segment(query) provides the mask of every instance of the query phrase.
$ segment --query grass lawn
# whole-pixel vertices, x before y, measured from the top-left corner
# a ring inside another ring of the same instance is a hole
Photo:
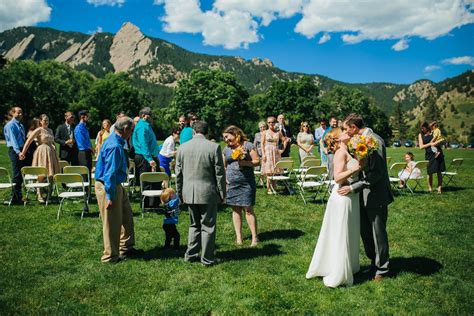
[[[163,217],[157,214],[146,214],[144,219],[140,218],[138,201],[134,200],[136,247],[145,250],[144,258],[130,259],[116,265],[101,264],[102,240],[102,228],[96,203],[91,205],[92,216],[80,219],[80,204],[68,204],[62,217],[56,221],[57,203],[47,207],[34,203],[29,206],[0,206],[0,226],[3,232],[0,238],[0,314],[258,314],[473,314],[474,310],[474,214],[473,203],[474,151],[460,150],[446,150],[447,162],[458,157],[465,159],[458,181],[462,187],[448,191],[442,195],[423,193],[399,196],[389,208],[388,230],[390,246],[392,277],[376,284],[362,274],[352,288],[325,289],[321,279],[306,280],[305,276],[320,228],[324,212],[324,205],[317,203],[304,204],[298,196],[267,196],[264,189],[258,188],[256,211],[261,242],[257,248],[250,248],[250,233],[244,222],[245,247],[236,248],[230,208],[224,209],[218,214],[217,233],[218,256],[222,263],[208,269],[198,264],[188,264],[183,261],[189,221],[187,211],[181,214],[179,226],[183,245],[179,252],[161,250],[165,236],[161,228]],[[11,169],[5,145],[0,145],[0,165]],[[405,149],[388,149],[393,162],[401,161]],[[369,263],[361,248],[361,265],[366,267]],[[419,149],[411,149],[420,161],[424,155]]]

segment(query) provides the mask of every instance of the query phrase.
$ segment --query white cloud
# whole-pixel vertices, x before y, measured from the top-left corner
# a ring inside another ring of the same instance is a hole
[[[99,6],[106,5],[113,6],[118,5],[116,6],[120,7],[124,4],[126,0],[87,0],[88,3],[91,4],[95,6]]]
[[[326,34],[323,34],[323,37],[322,35],[318,42],[318,44],[322,44],[325,43],[331,39],[331,37],[328,33],[324,33]]]
[[[103,28],[100,26],[98,26],[96,30],[86,32],[89,34],[103,33],[101,32],[103,32]]]
[[[262,37],[258,34],[259,27],[267,26],[277,19],[288,18],[300,14],[301,18],[293,31],[310,38],[322,33],[318,43],[322,44],[331,38],[331,34],[340,33],[342,40],[347,43],[354,44],[367,40],[399,40],[392,48],[397,51],[407,49],[410,37],[419,37],[431,40],[447,34],[454,29],[474,22],[474,0],[394,0],[382,3],[378,0],[366,0],[362,1],[342,0],[215,0],[210,10],[203,12],[199,0],[154,0],[155,5],[165,5],[165,14],[163,18],[165,32],[176,32],[201,33],[207,45],[221,45],[227,48],[247,47],[251,43],[258,42]],[[97,2],[106,0],[87,0]]]
[[[392,49],[396,51],[400,51],[405,50],[409,47],[408,42],[410,41],[406,39],[402,39],[400,40],[392,46]]]
[[[20,26],[30,26],[35,25],[40,22],[46,22],[50,20],[51,8],[44,0],[0,0],[0,31],[2,31]]]
[[[441,69],[441,67],[436,65],[429,65],[424,68],[424,72],[427,74],[437,70]]]
[[[474,66],[474,57],[472,56],[464,56],[460,57],[457,57],[446,59],[442,61],[443,64],[454,65],[467,65]]]

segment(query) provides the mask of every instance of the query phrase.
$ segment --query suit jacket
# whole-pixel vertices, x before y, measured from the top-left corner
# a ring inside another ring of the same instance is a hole
[[[278,122],[278,124],[277,126],[282,133],[284,137],[288,137],[288,138],[292,139],[292,135],[291,128],[287,125],[284,126],[284,129]],[[292,141],[290,141],[282,154],[283,157],[288,156],[290,156],[289,155],[291,148]],[[283,149],[283,144],[280,140],[278,145],[280,150]]]
[[[55,135],[55,142],[59,144],[60,144],[60,159],[63,160],[71,160],[74,158],[73,155],[76,155],[78,150],[77,149],[77,145],[75,142],[72,147],[69,146],[64,143],[69,139],[69,135],[68,130],[66,124],[62,124],[57,127]],[[71,125],[71,132],[74,140],[74,131],[75,125]]]
[[[386,161],[386,148],[383,140],[380,136],[369,130],[366,135],[373,137],[377,140],[380,145],[378,151],[374,152],[368,157],[367,166],[367,170],[363,171],[361,179],[357,182],[350,184],[354,192],[362,192],[361,197],[361,201],[363,206],[369,209],[386,206],[394,200],[390,184]]]
[[[176,177],[177,193],[185,204],[216,204],[225,200],[226,186],[225,170],[224,168],[222,152],[219,144],[214,143],[206,139],[203,135],[197,134],[189,141],[180,146],[177,152],[176,163]]]

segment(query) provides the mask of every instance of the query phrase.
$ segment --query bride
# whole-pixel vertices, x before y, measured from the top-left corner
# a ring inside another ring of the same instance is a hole
[[[353,285],[353,274],[359,271],[359,244],[360,232],[359,193],[351,193],[346,196],[342,196],[337,193],[339,186],[355,181],[361,168],[359,162],[348,154],[347,144],[350,137],[339,128],[333,128],[325,139],[331,152],[335,152],[334,159],[334,179],[336,183],[333,188],[327,205],[318,241],[306,276],[307,280],[322,275],[325,286],[333,288],[342,285]]]

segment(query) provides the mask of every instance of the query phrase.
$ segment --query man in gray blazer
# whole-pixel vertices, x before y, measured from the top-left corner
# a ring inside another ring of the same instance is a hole
[[[203,265],[209,266],[215,263],[215,243],[216,233],[215,228],[218,205],[225,201],[226,183],[222,152],[219,145],[206,139],[208,132],[208,124],[203,121],[198,121],[193,124],[193,138],[178,148],[176,160],[176,182],[178,195],[182,203],[188,204],[190,215],[190,224],[188,236],[188,247],[185,256],[185,261],[192,262],[200,260]]]
[[[363,171],[360,180],[348,186],[341,187],[338,191],[339,194],[345,195],[351,192],[361,192],[360,197],[360,212],[361,234],[366,254],[372,260],[372,268],[376,269],[374,281],[381,281],[388,272],[389,260],[389,247],[386,227],[388,211],[388,205],[394,200],[390,185],[386,162],[386,150],[383,139],[369,128],[364,128],[364,123],[362,117],[357,114],[350,114],[344,121],[343,127],[350,136],[357,134],[374,137],[380,145],[378,151],[372,153],[367,159],[367,164]]]

